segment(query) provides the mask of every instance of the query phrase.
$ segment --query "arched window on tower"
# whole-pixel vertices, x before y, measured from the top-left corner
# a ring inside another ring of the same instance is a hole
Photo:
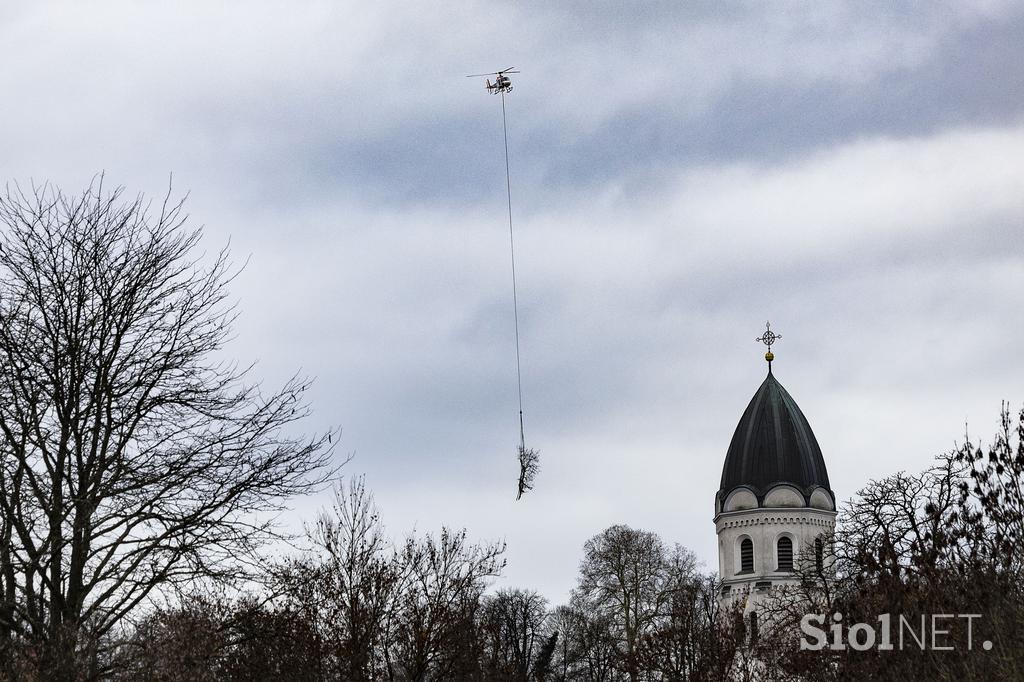
[[[750,645],[756,645],[759,637],[758,616],[757,611],[752,611],[750,614]]]
[[[754,560],[753,543],[750,538],[746,538],[741,541],[740,550],[741,564],[740,573],[752,573],[754,570]]]
[[[815,549],[815,564],[818,572],[823,571],[824,565],[824,547],[822,539],[819,537],[815,539],[814,547]]]
[[[787,536],[783,536],[778,539],[777,543],[778,571],[783,572],[793,572],[793,544],[792,539]]]

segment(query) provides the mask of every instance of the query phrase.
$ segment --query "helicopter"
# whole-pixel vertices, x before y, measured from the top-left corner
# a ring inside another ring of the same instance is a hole
[[[513,67],[508,68],[497,72],[470,75],[466,77],[476,77],[495,76],[495,82],[492,84],[489,78],[486,81],[486,88],[491,94],[508,93],[513,90],[511,79],[505,74],[514,73],[521,73]]]

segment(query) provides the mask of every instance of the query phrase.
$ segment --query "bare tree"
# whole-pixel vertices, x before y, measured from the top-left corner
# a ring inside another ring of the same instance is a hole
[[[402,591],[398,594],[389,629],[390,640],[385,647],[391,678],[419,682],[430,679],[468,679],[465,668],[476,664],[476,653],[469,645],[474,632],[479,603],[488,578],[498,576],[505,565],[503,544],[469,544],[464,530],[455,533],[444,527],[439,536],[409,537],[398,554],[406,576]]]
[[[264,392],[245,370],[223,360],[222,352],[236,315],[226,289],[232,278],[225,250],[206,264],[199,252],[200,230],[187,228],[181,202],[165,201],[153,212],[143,198],[126,199],[121,190],[104,191],[102,179],[75,197],[48,186],[24,192],[14,187],[0,197],[0,449],[0,509],[4,518],[0,536],[0,627],[9,642],[14,637],[39,647],[42,664],[52,675],[68,679],[88,673],[78,658],[89,641],[98,641],[158,588],[203,578],[234,576],[247,558],[277,534],[270,515],[289,498],[320,487],[330,474],[328,435],[294,439],[285,428],[306,415],[304,380],[291,380],[279,391]]]
[[[954,452],[940,456],[932,467],[920,473],[900,472],[868,484],[841,509],[834,539],[823,538],[823,557],[810,554],[800,557],[794,586],[774,590],[758,609],[770,625],[755,648],[760,680],[814,679],[823,680],[898,679],[1020,679],[1024,672],[1021,653],[1024,637],[1020,614],[1024,606],[1024,584],[1020,570],[1020,528],[1024,528],[1024,477],[1024,447],[1021,443],[1024,427],[1014,423],[1004,406],[995,442],[985,450],[967,441]],[[865,651],[801,651],[799,621],[806,614],[842,614],[843,628],[854,622],[875,623],[882,614],[891,614],[894,631],[903,632],[897,620],[905,616],[911,623],[934,614],[979,614],[970,632],[962,619],[952,619],[941,639],[946,651],[899,640],[899,651],[882,652],[872,647]],[[979,642],[989,640],[990,650],[978,651]]]
[[[553,631],[558,634],[557,646],[553,655],[551,679],[562,681],[610,682],[618,678],[616,667],[618,660],[618,641],[614,635],[611,619],[607,614],[591,611],[588,605],[576,593],[567,605],[557,607],[551,614],[550,621]]]
[[[396,589],[400,586],[402,571],[393,556],[389,556],[390,543],[385,536],[371,493],[366,490],[364,478],[351,480],[347,494],[339,488],[332,513],[322,513],[309,533],[314,543],[325,551],[328,557],[326,577],[335,595],[333,602],[340,606],[335,624],[339,629],[337,656],[344,669],[343,677],[354,682],[372,679],[374,668],[374,652],[383,637],[386,620]]]
[[[487,679],[497,682],[503,680],[519,682],[527,682],[533,673],[545,640],[544,630],[547,617],[546,600],[536,592],[519,589],[505,589],[484,598],[478,621],[482,644],[482,660]]]
[[[973,537],[972,545],[978,550],[971,559],[981,558],[1001,572],[1024,577],[1024,409],[1018,412],[1016,425],[1005,402],[1001,410],[999,426],[993,443],[985,451],[967,439],[954,455],[955,462],[966,469],[966,474],[959,483],[961,506],[969,513],[973,513],[986,531],[987,542],[979,542],[983,538]]]
[[[641,678],[640,641],[653,629],[672,590],[667,582],[667,554],[662,540],[654,533],[633,529],[623,525],[616,525],[608,528],[592,538],[584,546],[584,558],[580,568],[578,593],[591,609],[607,615],[613,627],[612,631],[618,642],[622,666],[632,682]]]
[[[323,677],[350,681],[381,680],[476,679],[481,655],[477,625],[482,597],[489,578],[499,575],[504,565],[502,544],[470,544],[465,530],[455,532],[443,527],[439,535],[410,536],[397,549],[386,536],[371,495],[361,477],[337,488],[333,506],[321,513],[306,531],[313,547],[308,553],[274,568],[279,603],[303,615],[321,643]]]
[[[660,616],[642,641],[641,666],[646,672],[659,674],[661,679],[681,682],[685,680],[722,680],[731,679],[736,644],[731,629],[726,628],[718,603],[719,582],[714,576],[704,575],[697,570],[695,559],[692,553],[677,546],[669,560],[667,581],[668,597],[663,604]]]
[[[253,682],[269,679],[283,679],[312,682],[326,678],[322,666],[323,655],[316,633],[302,613],[287,607],[280,608],[250,595],[231,600],[224,595],[202,592],[192,592],[174,606],[161,606],[146,613],[133,628],[132,636],[119,645],[116,653],[120,664],[111,679],[126,681],[144,679],[154,682],[209,681]]]
[[[334,672],[336,677],[354,682],[376,679],[383,674],[384,657],[382,649],[387,637],[386,630],[397,595],[404,585],[405,573],[390,541],[385,535],[377,509],[362,477],[351,479],[347,487],[339,485],[331,508],[320,513],[307,531],[314,552],[291,561],[276,570],[278,584],[290,605],[304,614],[324,644],[325,668]]]

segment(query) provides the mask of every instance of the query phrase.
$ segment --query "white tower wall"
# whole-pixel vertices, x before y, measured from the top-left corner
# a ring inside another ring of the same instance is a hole
[[[745,612],[749,612],[772,587],[795,583],[794,572],[780,571],[777,551],[779,538],[786,536],[793,542],[793,565],[797,565],[803,556],[814,558],[816,539],[830,536],[834,528],[836,514],[828,494],[811,496],[811,502],[826,509],[803,506],[803,496],[799,494],[800,506],[795,506],[796,499],[790,495],[783,496],[774,494],[781,489],[792,490],[787,486],[778,486],[765,496],[765,503],[778,503],[781,498],[788,506],[749,506],[751,501],[757,504],[754,495],[744,490],[734,492],[714,517],[719,549],[719,573],[723,582],[720,604],[725,608],[743,602]],[[741,542],[748,537],[753,543],[753,572],[741,571]]]

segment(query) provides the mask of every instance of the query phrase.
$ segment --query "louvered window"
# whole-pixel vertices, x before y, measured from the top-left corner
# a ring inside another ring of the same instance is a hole
[[[784,536],[779,538],[777,545],[778,565],[778,571],[785,572],[793,572],[793,545],[792,540],[788,537]]]
[[[815,558],[817,570],[820,572],[823,570],[824,556],[823,540],[820,537],[815,539]]]
[[[753,544],[751,538],[746,538],[741,543],[741,568],[740,573],[752,573],[754,569]]]

